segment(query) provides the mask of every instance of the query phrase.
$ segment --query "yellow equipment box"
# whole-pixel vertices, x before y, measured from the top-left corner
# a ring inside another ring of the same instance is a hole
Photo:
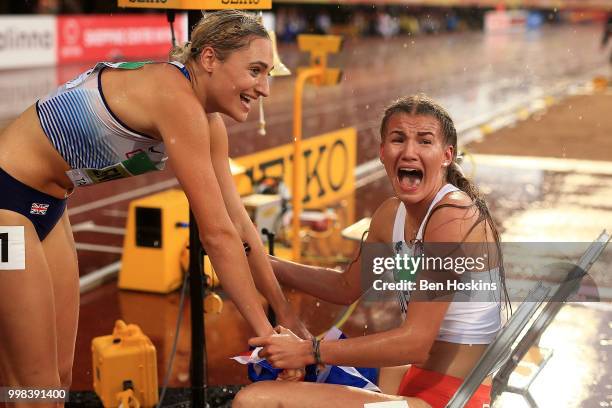
[[[182,273],[180,263],[181,252],[189,234],[188,224],[189,220],[189,205],[183,190],[172,189],[132,201],[129,206],[126,232],[124,240],[122,262],[118,284],[121,289],[128,289],[162,293],[168,293],[179,287],[182,282]]]
[[[111,335],[97,337],[92,340],[93,374],[93,380],[94,390],[106,408],[119,406],[119,394],[131,386],[135,397],[142,407],[153,407],[158,401],[158,392],[156,350],[149,338],[143,334],[140,328],[135,324],[126,325],[124,321],[118,320]]]

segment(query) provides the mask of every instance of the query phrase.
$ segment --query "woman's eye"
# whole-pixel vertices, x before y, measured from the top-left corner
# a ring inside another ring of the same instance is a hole
[[[260,73],[261,72],[259,68],[251,68],[250,71],[252,76],[257,77]]]
[[[423,144],[427,144],[428,145],[432,144],[432,141],[428,139],[424,139],[420,142]]]

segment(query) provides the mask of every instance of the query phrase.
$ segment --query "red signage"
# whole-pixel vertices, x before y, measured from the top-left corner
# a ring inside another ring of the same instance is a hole
[[[152,14],[150,15],[115,15],[111,16],[101,15],[73,15],[58,16],[57,20],[58,48],[57,64],[88,61],[115,61],[145,59],[166,59],[171,46],[171,35],[169,25],[164,14]],[[177,41],[185,41],[186,35],[186,15],[178,15],[174,24]]]

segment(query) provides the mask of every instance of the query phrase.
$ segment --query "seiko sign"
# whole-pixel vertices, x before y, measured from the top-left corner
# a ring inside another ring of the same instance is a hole
[[[304,205],[311,208],[321,208],[339,200],[354,192],[354,169],[356,165],[356,132],[354,128],[346,128],[307,139],[302,142],[303,150],[303,172],[301,176]],[[281,177],[287,186],[291,186],[293,182],[292,174],[293,168],[293,145],[289,144],[238,158],[234,161],[245,168],[245,172],[238,181],[238,188],[242,195],[254,190],[252,188],[263,179],[269,177]]]

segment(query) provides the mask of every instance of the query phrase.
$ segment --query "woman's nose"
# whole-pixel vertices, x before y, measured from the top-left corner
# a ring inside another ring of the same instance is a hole
[[[255,89],[256,91],[260,96],[267,97],[269,96],[269,88],[268,77],[259,80]]]
[[[404,145],[404,146],[401,153],[403,159],[414,160],[416,159],[417,155],[417,151],[416,147],[417,147],[415,143],[411,141],[407,141]]]

